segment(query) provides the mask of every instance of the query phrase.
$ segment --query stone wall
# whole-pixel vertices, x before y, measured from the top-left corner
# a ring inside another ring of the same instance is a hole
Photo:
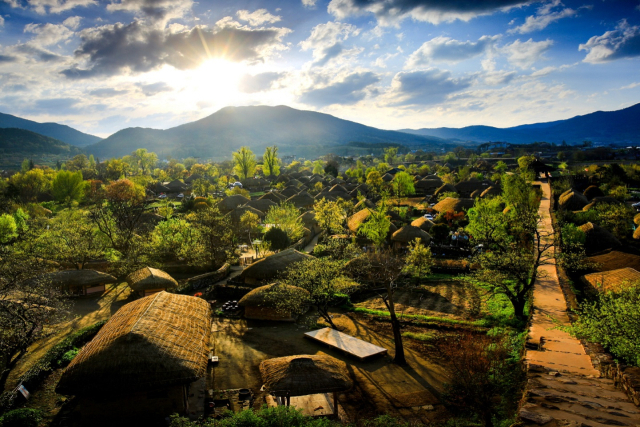
[[[582,341],[583,345],[586,351],[591,358],[594,368],[600,371],[602,376],[613,380],[616,387],[622,390],[627,394],[629,398],[636,406],[640,406],[640,368],[627,366],[616,362],[611,354],[607,353],[603,347],[597,343],[591,343]]]
[[[187,281],[191,289],[199,289],[209,287],[225,278],[229,274],[230,268],[230,263],[226,263],[220,268],[214,272],[207,273],[197,276],[192,277]]]

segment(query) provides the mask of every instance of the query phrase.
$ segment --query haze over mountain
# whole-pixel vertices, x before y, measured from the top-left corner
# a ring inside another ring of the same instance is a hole
[[[282,154],[294,154],[302,156],[311,156],[328,153],[337,147],[344,146],[351,142],[398,144],[429,149],[433,149],[449,141],[433,137],[427,137],[394,131],[382,130],[338,118],[327,114],[298,110],[285,106],[248,106],[244,107],[226,107],[203,119],[165,130],[142,128],[130,128],[124,129],[93,145],[86,148],[88,152],[100,158],[117,157],[131,153],[135,148],[146,148],[157,153],[161,157],[172,156],[180,158],[189,156],[206,158],[210,157],[227,158],[242,145],[247,146],[260,155],[266,146],[277,145]]]
[[[67,155],[70,157],[82,153],[82,149],[68,144],[59,140],[30,131],[16,128],[0,128],[0,154],[5,156],[14,154],[35,155],[53,154],[58,155]]]
[[[489,142],[529,143],[537,141],[560,143],[564,140],[568,143],[580,143],[586,140],[597,142],[611,143],[616,142],[640,142],[640,104],[636,104],[630,107],[620,110],[606,112],[600,111],[564,120],[542,123],[522,125],[508,128],[499,128],[487,126],[471,126],[460,128],[443,128],[403,129],[402,132],[418,135],[477,142]]]
[[[55,123],[41,123],[21,118],[8,114],[0,113],[0,128],[16,128],[23,129],[56,139],[65,143],[79,147],[83,147],[97,142],[101,140],[99,137],[81,132],[68,126]]]

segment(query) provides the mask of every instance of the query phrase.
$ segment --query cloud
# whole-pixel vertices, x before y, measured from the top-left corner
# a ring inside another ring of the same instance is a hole
[[[42,47],[53,45],[63,41],[67,40],[73,36],[74,32],[64,25],[58,25],[49,23],[43,24],[39,24],[29,23],[24,28],[24,32],[36,34],[35,38],[29,41],[29,44]]]
[[[4,18],[0,15],[0,27],[3,27],[5,22]]]
[[[631,26],[623,19],[618,25],[615,30],[605,32],[604,35],[591,37],[585,44],[579,44],[579,50],[584,50],[588,52],[583,61],[590,63],[602,63],[620,59],[626,59],[640,56],[640,27],[636,26]]]
[[[126,90],[118,90],[111,88],[99,88],[97,89],[91,90],[89,93],[90,96],[101,98],[107,98],[117,96],[121,94],[128,93],[128,91]]]
[[[34,109],[48,111],[59,113],[60,111],[73,109],[72,108],[81,101],[80,100],[73,98],[52,98],[48,99],[40,99],[35,101],[34,105]]]
[[[635,82],[628,85],[620,87],[620,90],[631,89],[635,88],[640,86],[640,82]],[[640,9],[640,6],[639,7]]]
[[[150,97],[163,92],[169,92],[174,89],[165,82],[157,82],[149,84],[139,83],[135,84],[141,91],[145,96]]]
[[[82,18],[79,16],[75,16],[67,18],[63,21],[63,25],[72,30],[76,30],[79,26]]]
[[[240,79],[239,86],[239,90],[245,93],[253,93],[271,90],[276,82],[285,77],[288,73],[280,72],[267,72],[254,75],[246,74]]]
[[[114,0],[107,7],[107,11],[127,11],[150,19],[155,22],[163,22],[182,17],[192,8],[193,0]]]
[[[538,9],[536,15],[527,17],[524,24],[507,31],[511,34],[516,33],[524,34],[544,29],[550,24],[563,18],[574,16],[578,13],[570,8],[562,8],[563,4],[558,0],[554,0],[544,5]],[[554,8],[560,8],[560,10],[553,11]]]
[[[548,39],[544,41],[534,42],[531,38],[528,41],[522,42],[518,39],[511,44],[506,45],[500,49],[507,57],[507,60],[512,64],[520,68],[525,69],[531,67],[535,62],[544,58],[544,53],[550,49],[553,44],[553,40]]]
[[[85,67],[76,66],[63,70],[62,74],[71,79],[78,79],[119,74],[124,72],[141,73],[156,69],[166,64],[182,70],[196,68],[206,59],[213,57],[239,62],[243,61],[258,62],[272,55],[274,51],[286,49],[280,40],[291,31],[285,28],[270,28],[250,29],[230,20],[218,23],[215,28],[199,27],[185,30],[173,27],[164,31],[137,21],[126,25],[119,23],[80,31],[81,45],[75,52],[76,59],[87,61]]]
[[[314,27],[309,37],[300,43],[300,45],[303,51],[312,50],[314,59],[313,66],[322,66],[326,65],[331,61],[341,57],[351,56],[360,53],[362,50],[358,48],[347,49],[343,44],[350,36],[357,36],[361,31],[355,26],[350,24],[335,22],[328,22],[325,24],[319,24]]]
[[[324,86],[319,88],[310,88],[303,92],[298,99],[300,102],[318,107],[324,107],[335,104],[346,105],[351,105],[360,101],[366,97],[368,93],[366,89],[370,86],[379,82],[380,78],[377,74],[368,71],[352,73],[330,82]],[[322,76],[317,80],[324,80],[327,76]]]
[[[10,55],[0,54],[0,64],[5,63],[10,63],[17,62],[18,58],[16,56]]]
[[[434,68],[430,69],[406,72],[400,72],[395,75],[392,81],[390,91],[387,96],[388,106],[421,106],[437,104],[445,101],[450,95],[465,89],[471,85],[471,79],[467,78],[453,78],[449,71],[441,70]]]
[[[266,9],[259,9],[251,13],[247,10],[239,10],[236,14],[239,20],[248,22],[252,26],[260,26],[266,24],[272,24],[281,20],[281,17],[270,14]]]
[[[374,14],[380,24],[385,25],[393,25],[409,17],[415,20],[436,24],[458,20],[468,21],[476,16],[490,14],[496,11],[509,9],[529,3],[530,0],[450,0],[446,1],[438,0],[332,0],[328,7],[328,11],[339,19],[343,19],[353,15]]]
[[[317,0],[302,0],[302,3],[304,7],[309,8],[315,8]]]
[[[86,7],[99,4],[94,0],[29,0],[28,4],[36,13],[44,15],[49,13],[53,14],[57,14],[79,7]],[[13,7],[20,7],[19,2],[10,1],[9,4]]]
[[[476,42],[455,40],[448,37],[439,36],[428,41],[422,44],[422,46],[412,53],[406,63],[406,68],[413,68],[428,65],[432,62],[436,62],[440,61],[447,62],[459,62],[482,54],[491,49],[499,38],[499,36],[483,36]]]

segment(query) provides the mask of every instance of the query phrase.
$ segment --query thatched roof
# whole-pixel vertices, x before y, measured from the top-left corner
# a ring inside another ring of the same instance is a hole
[[[640,225],[640,213],[639,213],[635,215],[633,219],[634,223],[634,224],[639,225]]]
[[[334,192],[347,193],[348,191],[345,187],[339,184],[337,184],[333,186],[327,191],[332,192]]]
[[[433,209],[438,212],[446,212],[451,211],[460,212],[464,210],[467,210],[474,206],[475,201],[471,198],[455,198],[447,197],[435,205],[434,204]]]
[[[622,203],[618,200],[612,197],[606,196],[602,196],[604,197],[594,197],[587,205],[583,207],[582,211],[587,211],[591,209],[600,204],[618,204]]]
[[[239,207],[234,209],[226,215],[231,217],[232,221],[239,222],[241,218],[246,212],[250,212],[256,215],[260,218],[264,218],[266,216],[265,212],[254,208],[250,206],[244,205],[246,206]]]
[[[590,185],[592,186],[587,187],[583,193],[584,196],[589,200],[593,199],[595,197],[604,197],[605,195],[599,187],[595,185]]]
[[[386,173],[382,176],[382,180],[386,182],[390,182],[393,181],[394,177],[394,176],[388,173]]]
[[[446,192],[452,192],[457,193],[457,189],[451,184],[444,184],[435,190],[434,195],[436,197],[440,194]]]
[[[175,289],[178,285],[177,281],[171,277],[168,273],[151,267],[145,267],[130,274],[125,280],[134,291],[140,291],[164,288],[165,289]]]
[[[633,234],[633,239],[640,240],[640,227],[636,229]]]
[[[363,199],[357,203],[354,207],[354,210],[362,209],[364,208],[375,209],[376,205],[368,199]]]
[[[116,283],[117,279],[113,276],[109,274],[93,270],[85,269],[81,270],[68,270],[52,272],[43,274],[25,281],[25,284],[36,283],[36,282],[41,283],[48,284],[55,287],[68,285],[75,286],[94,286],[104,284]]]
[[[588,257],[588,261],[594,265],[593,268],[596,271],[605,271],[614,270],[627,267],[633,268],[640,271],[640,256],[629,253],[618,251],[608,251],[608,252]]]
[[[427,232],[420,228],[416,226],[410,225],[406,225],[392,234],[391,240],[395,242],[405,243],[409,243],[419,238],[424,245],[428,245],[431,240],[431,236]]]
[[[305,208],[313,206],[315,202],[315,200],[308,192],[304,191],[291,197],[286,202],[292,203],[295,207],[300,208]]]
[[[299,193],[301,191],[296,187],[287,187],[279,193],[287,198],[289,198]]]
[[[502,195],[502,190],[500,186],[490,186],[481,193],[480,197],[483,198],[498,196]]]
[[[577,192],[573,191],[569,191],[562,194],[559,198],[559,206],[561,209],[573,211],[582,210],[588,203],[587,198],[583,195]]]
[[[606,229],[590,222],[577,227],[586,234],[585,249],[587,253],[593,253],[609,249],[617,248],[621,245],[620,241],[611,233]]]
[[[411,222],[411,225],[415,227],[421,228],[423,230],[427,232],[435,225],[432,221],[422,217],[419,218]]]
[[[329,356],[319,355],[295,355],[265,360],[260,365],[260,371],[264,382],[265,390],[274,395],[283,395],[298,396],[321,393],[346,391],[350,389],[353,385],[345,363]]]
[[[289,181],[287,187],[292,186],[298,187],[302,185],[303,185],[302,182],[297,179],[294,178]]]
[[[294,249],[291,248],[269,256],[253,263],[243,270],[239,276],[239,280],[252,279],[259,281],[270,280],[276,278],[276,276],[287,269],[292,264],[308,259],[313,258],[311,255],[301,253]]]
[[[265,199],[260,199],[252,200],[245,205],[243,206],[246,207],[250,207],[264,213],[268,211],[272,206],[276,206],[278,204],[272,200],[268,198],[263,198]]]
[[[280,194],[280,193],[276,191],[272,191],[266,193],[260,197],[259,196],[259,200],[263,200],[267,199],[272,201],[277,204],[284,200],[286,200],[286,197]]]
[[[483,191],[490,186],[485,182],[483,182],[475,178],[471,178],[465,181],[462,181],[455,185],[456,191],[457,193],[471,194],[473,191],[478,190]]]
[[[238,305],[245,307],[273,307],[276,298],[281,298],[283,294],[291,295],[295,294],[298,298],[303,299],[309,296],[309,292],[302,288],[289,285],[275,283],[268,285],[259,287],[254,289],[248,293],[238,301]]]
[[[55,391],[64,394],[75,395],[83,393],[105,394],[152,390],[175,385],[188,384],[204,376],[206,372],[211,326],[211,312],[209,304],[205,300],[195,297],[161,292],[127,304],[118,310],[91,341],[78,354],[64,372]]]
[[[332,186],[339,184],[342,184],[346,182],[342,179],[335,177],[337,178],[332,179],[328,184]]]
[[[365,222],[371,213],[368,207],[357,212],[350,217],[349,217],[347,221],[347,225],[351,232],[357,233],[358,227]]]
[[[635,285],[640,283],[640,272],[632,268],[627,267],[625,268],[588,274],[582,277],[583,282],[590,285],[595,289],[602,291],[618,291],[629,285]]]
[[[216,205],[220,211],[227,212],[231,211],[236,208],[244,205],[250,201],[248,198],[239,194],[235,194],[237,195],[232,195],[227,197],[223,199]]]
[[[304,213],[298,217],[306,227],[310,228],[317,227],[318,225],[318,221],[316,220],[316,216],[315,211],[311,210]]]

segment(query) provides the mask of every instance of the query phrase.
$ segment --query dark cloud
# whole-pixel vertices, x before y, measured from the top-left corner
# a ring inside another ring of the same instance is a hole
[[[527,4],[531,0],[404,0],[332,0],[328,8],[329,12],[340,18],[365,13],[373,13],[379,21],[386,23],[408,17],[437,24],[444,21],[452,21],[456,19],[467,20],[482,14],[487,14],[502,9]]]
[[[64,60],[64,57],[51,52],[36,46],[29,44],[21,44],[14,47],[14,51],[25,55],[35,59],[40,62],[59,62]]]
[[[58,113],[65,112],[63,111],[73,109],[74,106],[80,102],[80,100],[73,98],[52,98],[50,99],[42,99],[35,101],[34,105],[35,109],[40,110],[50,111]]]
[[[467,88],[471,85],[471,80],[467,78],[456,79],[452,77],[450,72],[432,68],[433,69],[409,72],[400,72],[393,78],[392,85],[390,103],[391,106],[404,106],[427,105],[437,104],[442,102],[451,94]]]
[[[620,59],[636,58],[640,56],[640,27],[636,26],[631,26],[623,19],[614,31],[607,31],[601,36],[595,36],[590,38],[586,44],[580,44],[579,49],[588,51],[584,61],[591,63],[602,63]]]
[[[146,84],[140,83],[136,84],[144,95],[149,97],[164,92],[168,92],[174,89],[165,82],[155,82],[157,83]]]
[[[7,85],[2,87],[2,91],[7,93],[10,92],[19,92],[27,90],[27,86],[22,84],[16,84],[12,85]]]
[[[218,57],[233,61],[261,61],[275,49],[284,49],[280,39],[290,31],[283,28],[252,29],[231,24],[213,29],[201,27],[175,32],[163,30],[135,21],[127,25],[116,24],[85,30],[80,33],[82,44],[75,52],[76,58],[88,60],[88,68],[73,67],[62,71],[62,74],[71,79],[79,79],[105,75],[115,75],[127,70],[133,73],[143,73],[160,67],[167,64],[181,70],[195,68],[210,57]]]
[[[103,98],[107,98],[116,96],[127,93],[129,91],[125,90],[118,90],[111,88],[98,88],[100,89],[95,89],[89,92],[89,95],[94,97]]]
[[[137,13],[156,21],[161,21],[167,19],[182,17],[187,11],[191,9],[193,2],[190,0],[120,0],[113,2],[107,6],[107,10],[112,11],[117,11],[122,10]]]
[[[0,63],[11,63],[16,62],[18,58],[14,56],[0,54]]]
[[[372,72],[361,72],[350,74],[340,81],[334,82],[322,88],[312,89],[308,90],[299,97],[299,101],[309,105],[320,107],[336,104],[347,105],[354,104],[365,98],[367,94],[365,90],[367,87],[380,81],[380,77],[376,74]]]
[[[273,88],[274,83],[275,83],[287,74],[283,72],[267,72],[259,74],[251,75],[247,74],[242,77],[239,83],[239,90],[246,93],[253,93],[267,91]]]

